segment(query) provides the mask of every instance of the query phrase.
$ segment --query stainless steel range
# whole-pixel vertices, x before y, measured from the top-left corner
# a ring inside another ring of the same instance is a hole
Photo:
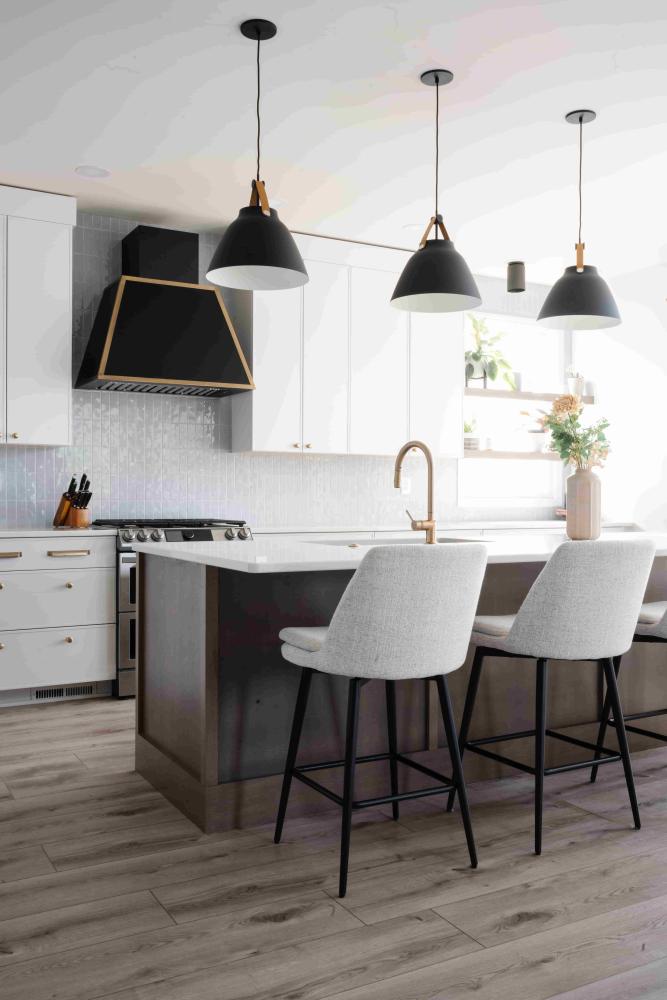
[[[113,693],[118,697],[133,697],[136,691],[137,643],[137,591],[136,554],[132,548],[134,541],[173,542],[209,541],[215,540],[240,541],[252,540],[252,533],[245,521],[213,519],[143,519],[137,520],[99,519],[93,522],[93,527],[117,529],[117,673]]]

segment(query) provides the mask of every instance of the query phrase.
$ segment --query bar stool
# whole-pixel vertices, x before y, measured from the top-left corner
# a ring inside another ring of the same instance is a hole
[[[280,842],[293,777],[342,806],[339,896],[346,895],[352,810],[392,802],[393,819],[398,819],[400,801],[458,790],[471,867],[476,867],[477,860],[451,706],[445,675],[459,668],[464,662],[486,563],[486,549],[482,544],[452,545],[393,545],[375,547],[366,554],[344,593],[328,627],[291,627],[281,630],[282,656],[302,669],[289,744],[274,839]],[[451,779],[401,754],[397,749],[394,681],[419,678],[436,678],[452,769]],[[331,674],[349,678],[344,759],[296,766],[296,757],[313,674]],[[360,689],[363,683],[376,680],[385,680],[389,752],[357,757]],[[391,793],[368,799],[355,799],[355,765],[380,759],[389,761]],[[438,781],[438,785],[413,791],[398,792],[398,764],[406,765]],[[310,777],[315,770],[344,767],[342,797]]]
[[[650,539],[642,537],[633,539],[566,542],[558,547],[534,583],[516,615],[476,616],[471,639],[475,651],[459,736],[460,755],[467,750],[533,775],[535,779],[535,814],[534,847],[536,854],[541,854],[544,776],[622,760],[635,827],[641,828],[625,728],[612,660],[627,650],[631,643],[656,548]],[[600,738],[596,745],[547,728],[547,695],[548,661],[552,660],[597,661],[604,671],[610,705],[613,709],[620,750],[616,752],[603,747]],[[506,657],[536,660],[535,729],[472,740],[468,736],[483,664],[486,657]],[[545,765],[545,736],[572,744],[594,752],[596,757],[585,761],[551,767]],[[489,750],[489,745],[524,737],[535,737],[534,767]],[[448,811],[454,806],[455,790],[449,796]]]
[[[632,642],[659,643],[667,643],[667,601],[642,604]],[[667,708],[662,708],[624,715],[625,730],[662,742],[667,742],[667,735],[630,724],[634,721],[667,715]],[[598,745],[601,746],[605,738],[608,725],[616,728],[615,718],[611,718],[612,706],[607,692],[603,705],[598,736]],[[620,672],[622,657],[617,655],[614,660],[614,671],[617,680]],[[591,783],[596,781],[598,770],[598,763],[591,768]]]

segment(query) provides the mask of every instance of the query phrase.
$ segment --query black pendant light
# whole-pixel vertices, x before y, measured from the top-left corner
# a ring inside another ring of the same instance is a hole
[[[249,206],[240,209],[237,219],[226,230],[212,258],[206,277],[212,283],[230,288],[249,290],[277,290],[298,287],[308,282],[308,275],[300,253],[290,232],[279,219],[276,210],[270,207],[264,183],[260,178],[260,42],[274,37],[277,32],[276,25],[266,19],[251,19],[243,22],[240,27],[241,34],[257,42],[257,100],[256,105],[257,127],[257,156],[256,177],[252,182],[252,191]]]
[[[418,249],[406,263],[392,296],[392,305],[405,311],[436,313],[468,310],[481,304],[481,298],[475,281],[463,257],[455,250],[438,209],[439,127],[439,87],[452,81],[453,75],[449,70],[435,69],[423,73],[420,78],[424,84],[435,87],[436,101],[435,121],[436,154],[435,161],[435,211],[429,222]],[[430,229],[434,229],[434,239],[429,239]]]
[[[621,319],[615,300],[607,284],[594,266],[584,264],[584,251],[585,245],[582,241],[582,170],[583,148],[583,125],[596,119],[596,112],[589,110],[575,110],[566,115],[566,121],[579,126],[579,175],[578,179],[579,219],[578,241],[575,246],[576,252],[576,265],[567,267],[563,275],[552,287],[537,318],[541,324],[548,327],[575,330],[594,330],[620,325]]]

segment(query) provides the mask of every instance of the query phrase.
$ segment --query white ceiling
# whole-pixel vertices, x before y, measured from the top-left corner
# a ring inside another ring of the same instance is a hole
[[[502,274],[507,259],[527,259],[530,279],[551,282],[573,257],[576,228],[577,131],[562,120],[569,109],[592,106],[600,117],[585,129],[584,236],[589,257],[609,277],[667,263],[665,196],[667,169],[667,4],[662,0],[516,0],[395,0],[386,3],[357,0],[254,0],[249,5],[223,0],[110,0],[96,10],[89,0],[5,0],[1,8],[0,115],[3,136],[0,182],[76,194],[82,208],[167,224],[213,230],[232,219],[247,200],[254,169],[254,46],[237,32],[239,22],[252,15],[277,21],[279,36],[263,45],[263,177],[290,228],[410,246],[415,245],[432,210],[434,91],[419,84],[419,73],[438,64],[454,71],[455,81],[441,92],[441,210],[453,238],[476,273]],[[82,162],[109,168],[108,180],[85,180],[72,172]]]

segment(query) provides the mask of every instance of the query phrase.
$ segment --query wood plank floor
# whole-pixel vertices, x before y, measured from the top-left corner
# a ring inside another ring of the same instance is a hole
[[[301,1000],[613,1000],[667,998],[667,748],[637,753],[633,759],[644,828],[633,830],[622,773],[614,764],[602,769],[595,788],[583,772],[548,779],[543,856],[532,855],[532,785],[525,776],[470,785],[470,798],[481,866],[470,871],[458,811],[448,817],[436,799],[402,805],[399,823],[381,809],[355,816],[348,896],[336,899],[339,821],[337,812],[287,821],[284,842],[275,847],[269,827],[206,836],[133,771],[134,702],[97,701],[0,709],[0,997],[4,1000]]]

